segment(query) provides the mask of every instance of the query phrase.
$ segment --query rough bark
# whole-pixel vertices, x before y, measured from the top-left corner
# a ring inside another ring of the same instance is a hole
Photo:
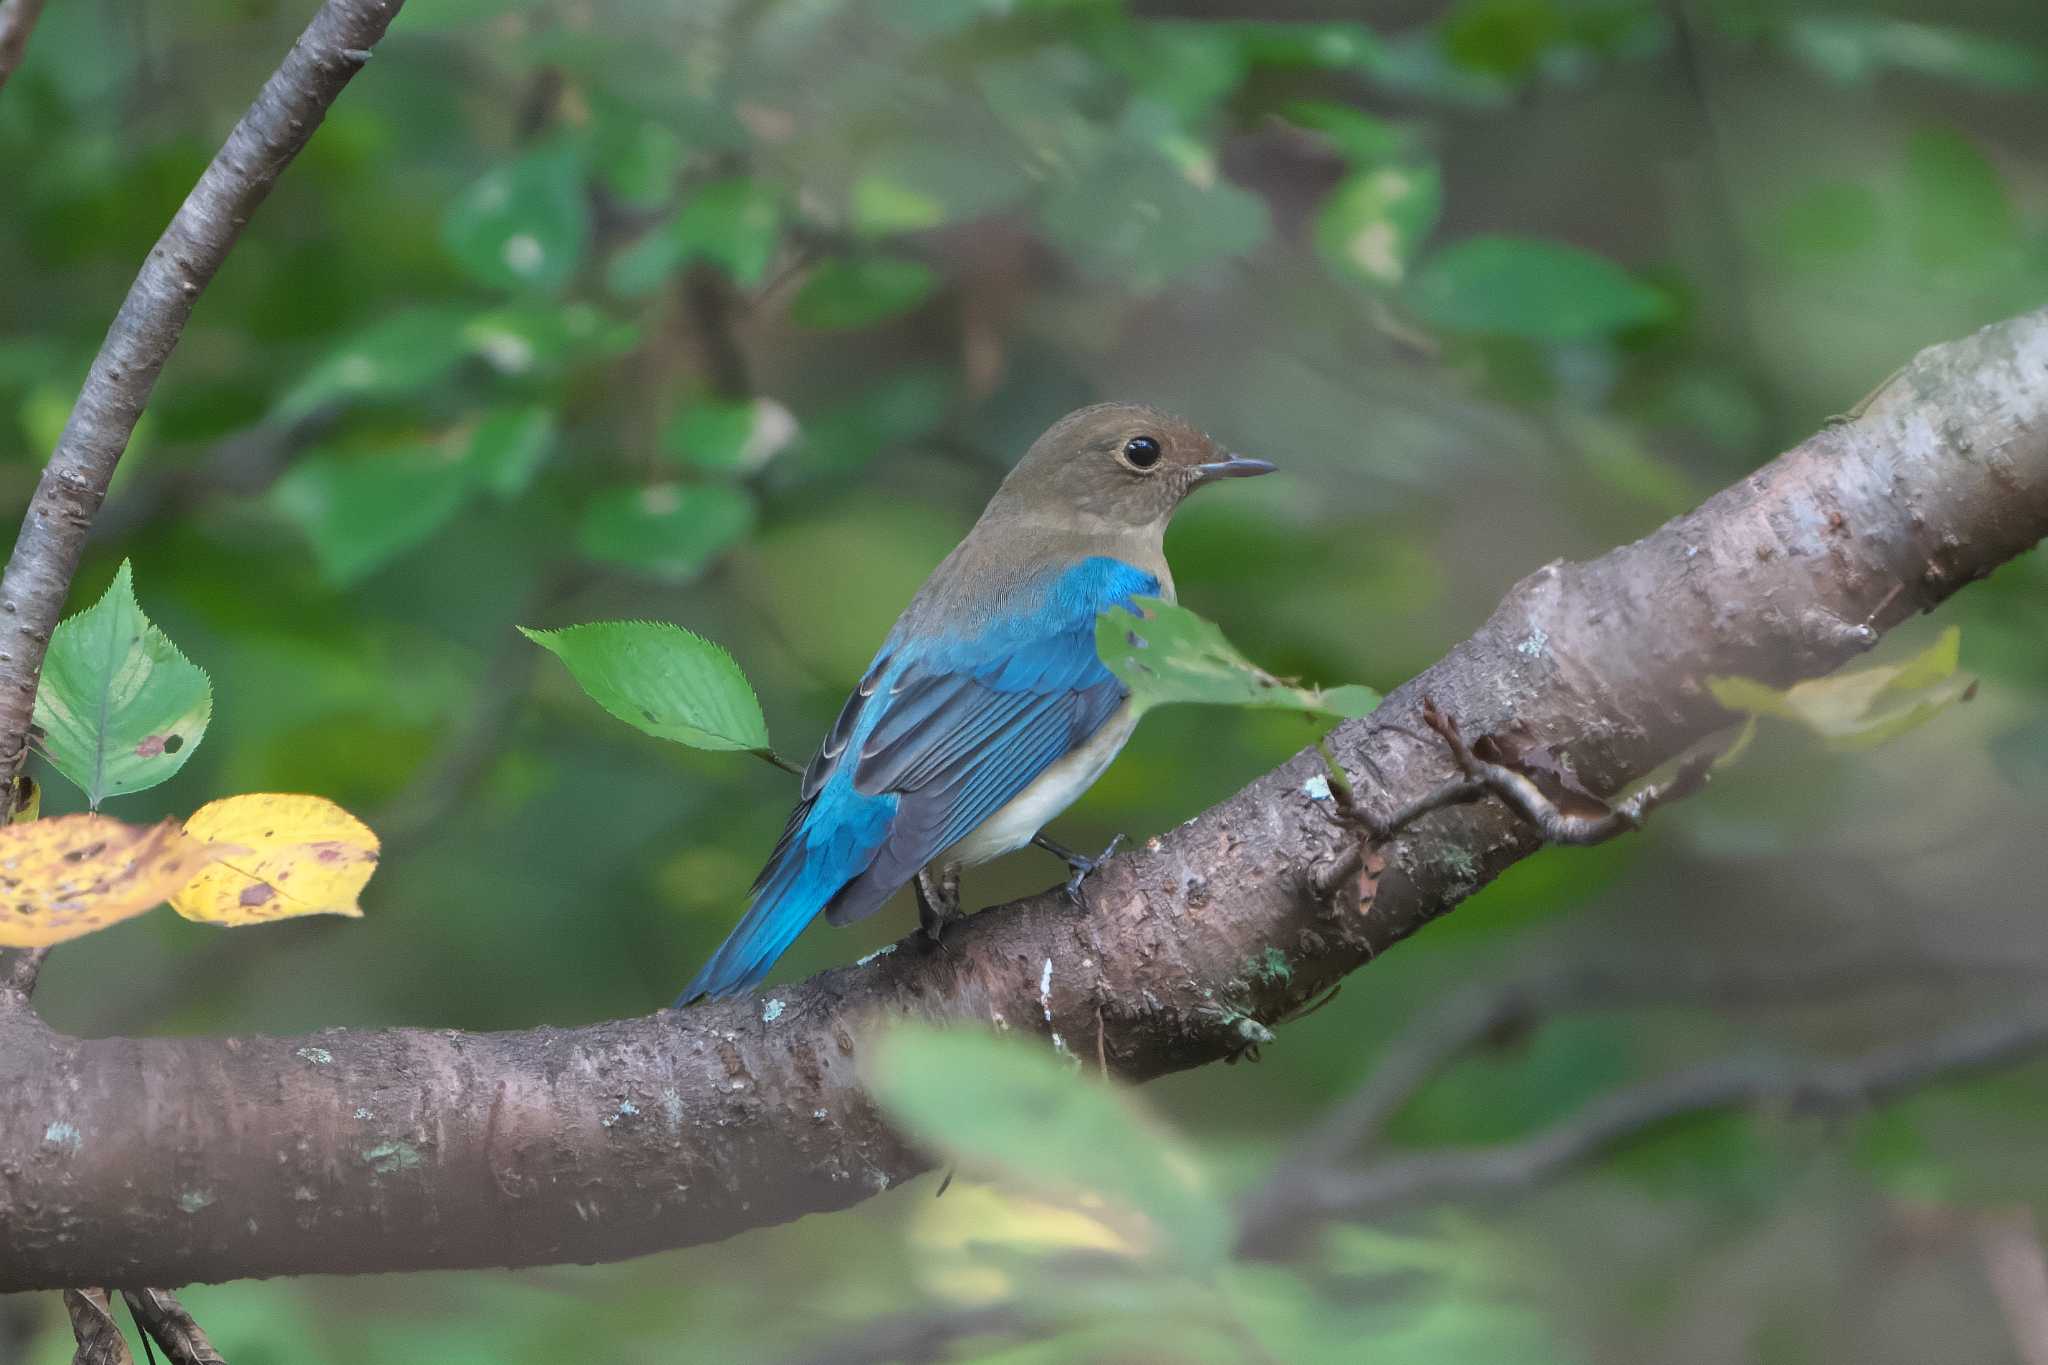
[[[0,1016],[0,1291],[84,1283],[168,1284],[264,1275],[611,1260],[853,1204],[929,1165],[885,1125],[857,1083],[865,1029],[889,1012],[1030,1031],[1136,1081],[1227,1056],[1534,850],[1534,837],[1495,801],[1433,813],[1370,852],[1335,896],[1318,893],[1352,848],[1317,797],[1318,760],[1307,751],[1216,807],[1106,867],[1090,884],[1088,915],[1049,892],[978,917],[949,933],[947,954],[923,955],[908,940],[884,956],[752,997],[585,1028],[489,1034],[410,1030],[334,1031],[301,1038],[72,1039],[51,1033],[24,1008]],[[1384,816],[1456,775],[1444,746],[1417,721],[1430,695],[1476,736],[1517,721],[1571,760],[1595,791],[1619,790],[1726,722],[1700,684],[1712,672],[1787,681],[1833,669],[1896,624],[2033,545],[2048,529],[2048,310],[1923,353],[1849,421],[1834,425],[1646,538],[1584,564],[1551,563],[1514,587],[1481,630],[1332,741],[1367,804]]]
[[[278,178],[309,139],[334,99],[364,64],[403,0],[327,0],[228,137],[147,257],[96,356],[33,497],[0,584],[0,738],[0,784],[21,768],[42,660],[84,548],[86,535],[143,408],[199,297]],[[20,10],[22,41],[36,5]]]

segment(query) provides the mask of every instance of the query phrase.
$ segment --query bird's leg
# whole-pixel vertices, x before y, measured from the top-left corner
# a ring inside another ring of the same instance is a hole
[[[913,879],[918,907],[920,927],[933,946],[942,946],[942,937],[947,924],[960,916],[959,907],[960,870],[957,865],[947,865],[934,874],[931,867],[922,868]]]
[[[1064,860],[1072,871],[1064,889],[1068,899],[1084,910],[1088,908],[1082,894],[1082,885],[1085,879],[1114,855],[1124,836],[1119,832],[1100,854],[1092,857],[1085,855],[1040,835],[1034,836],[1032,843]]]

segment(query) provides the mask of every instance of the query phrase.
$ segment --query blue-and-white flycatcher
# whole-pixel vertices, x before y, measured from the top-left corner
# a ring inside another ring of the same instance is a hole
[[[804,773],[798,803],[757,881],[743,919],[677,1001],[742,992],[760,983],[801,931],[821,912],[835,926],[862,919],[915,879],[924,928],[936,938],[957,894],[958,870],[1038,841],[1069,861],[1072,891],[1096,862],[1039,839],[1040,830],[1098,779],[1136,725],[1127,690],[1096,654],[1096,622],[1100,613],[1142,597],[1176,597],[1162,541],[1172,514],[1191,491],[1215,480],[1269,473],[1270,463],[1227,453],[1187,422],[1141,403],[1106,403],[1073,411],[1046,431],[1005,479],[968,535],[933,572],[900,616]]]

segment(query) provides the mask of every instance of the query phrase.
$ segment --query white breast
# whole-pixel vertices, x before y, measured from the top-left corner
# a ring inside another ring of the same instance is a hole
[[[1080,747],[1057,761],[1015,797],[933,862],[970,865],[987,861],[1028,844],[1046,824],[1059,815],[1095,782],[1128,740],[1137,720],[1128,700]]]

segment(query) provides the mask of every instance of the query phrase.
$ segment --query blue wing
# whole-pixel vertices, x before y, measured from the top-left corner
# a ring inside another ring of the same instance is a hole
[[[680,1001],[736,993],[759,983],[801,930],[822,910],[832,924],[847,924],[872,913],[924,866],[999,810],[1062,756],[1086,741],[1121,704],[1127,691],[1095,653],[1095,623],[1100,611],[1158,591],[1157,577],[1114,559],[1093,556],[1019,594],[1019,609],[987,620],[973,634],[890,639],[875,660],[805,772],[798,805],[755,885],[747,915],[686,989]]]

